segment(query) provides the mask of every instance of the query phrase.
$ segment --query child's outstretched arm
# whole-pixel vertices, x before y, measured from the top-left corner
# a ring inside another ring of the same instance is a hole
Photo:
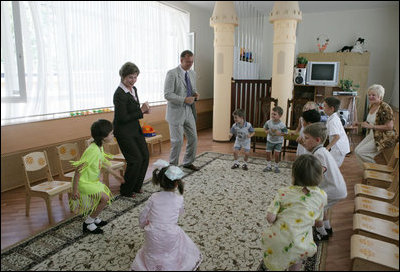
[[[340,138],[340,135],[336,134],[335,135],[334,134],[331,142],[329,142],[329,143],[326,147],[327,150],[329,151],[336,143]]]

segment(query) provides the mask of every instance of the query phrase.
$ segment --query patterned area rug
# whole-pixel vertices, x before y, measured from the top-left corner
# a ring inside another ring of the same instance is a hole
[[[233,155],[207,152],[198,156],[194,164],[202,169],[197,172],[182,168],[185,172],[185,214],[177,222],[198,246],[204,256],[198,271],[228,270],[235,271],[250,271],[263,270],[261,261],[262,253],[260,238],[262,231],[266,226],[266,211],[278,188],[291,184],[291,162],[280,162],[281,173],[263,172],[266,162],[264,158],[250,158],[247,172],[240,168],[232,170]],[[138,227],[138,217],[148,197],[159,189],[147,181],[143,187],[144,193],[134,199],[117,196],[114,202],[101,213],[101,218],[110,222],[103,229],[104,235],[83,234],[82,229],[83,218],[78,216],[68,219],[54,227],[3,251],[1,255],[1,271],[14,270],[56,270],[79,271],[129,270],[136,253],[144,241],[144,231]],[[324,270],[324,264],[320,262],[325,259],[326,243],[321,243],[315,256],[306,261],[303,268],[306,271]]]

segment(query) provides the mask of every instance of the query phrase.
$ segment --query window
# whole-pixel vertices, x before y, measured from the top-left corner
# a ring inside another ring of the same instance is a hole
[[[113,94],[120,81],[119,69],[127,60],[135,63],[141,71],[136,85],[141,103],[147,101],[155,103],[164,101],[163,91],[166,72],[179,64],[179,55],[184,49],[191,49],[192,40],[189,31],[189,14],[155,1],[19,1],[20,17],[13,9],[12,1],[1,1],[1,96],[2,108],[1,113],[2,125],[19,122],[31,122],[34,115],[38,121],[43,114],[43,119],[65,112],[108,107],[113,107]],[[26,86],[26,97],[24,101],[24,82]],[[19,34],[22,38],[22,44],[18,39]],[[22,65],[17,64],[20,56]],[[18,21],[21,27],[18,31]]]

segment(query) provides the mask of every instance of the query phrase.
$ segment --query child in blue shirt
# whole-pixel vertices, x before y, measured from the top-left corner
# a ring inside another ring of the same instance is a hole
[[[236,138],[234,146],[234,160],[235,158],[234,164],[230,169],[235,169],[240,167],[238,160],[239,152],[243,148],[245,153],[244,158],[244,163],[242,167],[243,170],[248,170],[247,162],[249,157],[250,149],[251,138],[255,133],[254,129],[250,123],[245,121],[245,112],[241,109],[237,109],[232,114],[235,122],[232,126],[229,134],[229,138],[236,134]]]
[[[267,158],[267,167],[263,171],[265,172],[272,171],[271,162],[272,158],[272,151],[274,151],[275,162],[274,167],[274,172],[279,173],[280,171],[278,167],[279,160],[279,156],[281,151],[284,138],[283,136],[287,134],[288,130],[284,123],[280,119],[283,114],[283,108],[277,106],[272,109],[271,115],[271,119],[264,124],[264,128],[267,135],[267,142],[266,146]]]

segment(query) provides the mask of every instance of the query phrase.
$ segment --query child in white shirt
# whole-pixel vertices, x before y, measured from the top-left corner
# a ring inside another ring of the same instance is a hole
[[[339,108],[340,104],[340,100],[334,97],[327,97],[324,101],[324,112],[329,116],[326,125],[328,132],[329,139],[329,143],[326,147],[330,152],[339,167],[341,166],[347,153],[351,152],[348,138],[343,126],[340,120],[338,113]]]
[[[333,231],[328,218],[328,209],[341,200],[347,198],[347,187],[344,179],[333,156],[323,146],[327,136],[327,129],[324,123],[319,122],[308,125],[304,130],[304,146],[309,151],[320,161],[324,171],[324,176],[323,180],[318,186],[325,191],[328,197],[328,203],[324,210],[324,226],[316,228],[318,233],[317,240],[328,240]]]

